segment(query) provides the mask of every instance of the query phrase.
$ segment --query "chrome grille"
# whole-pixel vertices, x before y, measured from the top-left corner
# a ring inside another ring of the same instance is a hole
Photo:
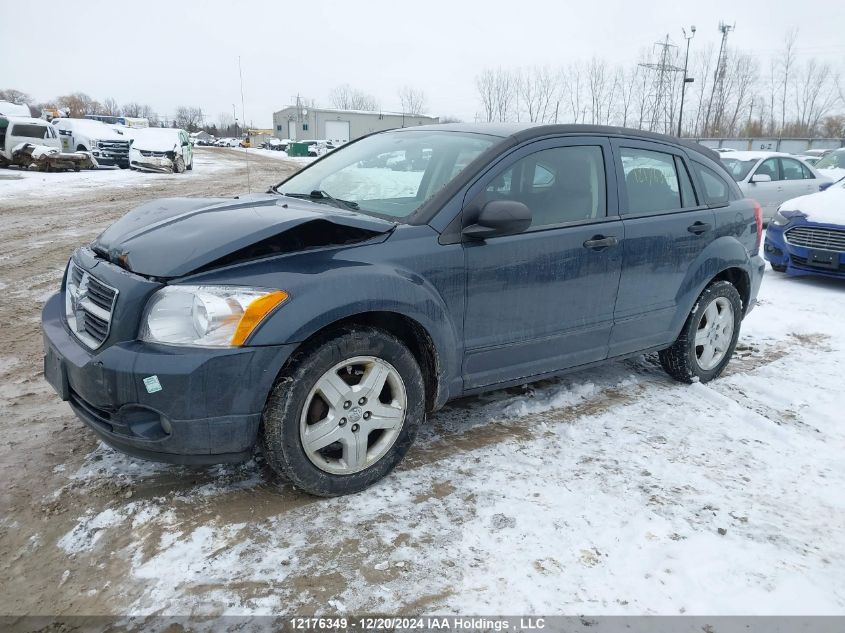
[[[107,337],[109,332],[112,314],[118,291],[104,283],[71,261],[66,281],[65,301],[67,322],[74,335],[89,348],[95,349],[101,346]]]
[[[98,147],[105,155],[117,158],[127,158],[128,156],[130,145],[128,141],[118,140],[100,140],[98,143]]]
[[[808,248],[820,249],[832,251],[845,252],[845,230],[833,229],[809,226],[800,226],[788,230],[785,234],[785,238],[787,242],[793,245]]]

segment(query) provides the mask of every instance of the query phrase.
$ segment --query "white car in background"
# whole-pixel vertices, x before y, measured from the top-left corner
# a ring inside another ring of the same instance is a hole
[[[56,118],[52,122],[58,133],[62,144],[62,148],[64,152],[83,151],[90,152],[97,161],[98,165],[111,166],[117,166],[124,169],[129,167],[129,152],[131,140],[119,133],[110,126],[102,122],[88,119],[66,118]]]
[[[757,201],[762,207],[764,220],[768,222],[775,214],[779,206],[786,200],[820,191],[824,185],[828,185],[831,180],[797,157],[785,153],[760,151],[739,151],[720,155],[720,159],[739,186],[744,195]]]
[[[815,167],[819,172],[833,181],[837,181],[845,177],[845,148],[841,148],[828,153],[820,160],[816,163]]]
[[[150,128],[136,131],[129,155],[130,168],[145,171],[152,171],[166,173],[180,173],[193,168],[193,150],[188,134],[185,130],[172,128]]]

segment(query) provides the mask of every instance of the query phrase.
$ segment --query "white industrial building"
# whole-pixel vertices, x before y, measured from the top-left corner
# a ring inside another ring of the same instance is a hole
[[[438,123],[439,119],[435,117],[386,112],[343,110],[289,106],[273,114],[273,122],[275,135],[280,138],[288,138],[292,140],[329,140],[336,143],[344,143],[373,132],[390,129]]]

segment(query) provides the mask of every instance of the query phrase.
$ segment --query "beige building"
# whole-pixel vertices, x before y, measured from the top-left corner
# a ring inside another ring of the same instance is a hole
[[[344,143],[373,132],[390,129],[438,123],[439,119],[435,117],[386,112],[340,110],[289,106],[273,114],[274,133],[276,137],[300,141],[305,140],[329,140],[336,143]]]

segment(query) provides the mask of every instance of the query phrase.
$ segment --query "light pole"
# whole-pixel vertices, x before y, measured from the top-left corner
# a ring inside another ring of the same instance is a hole
[[[237,139],[238,135],[238,122],[236,114],[236,108],[234,104],[232,104],[233,106],[233,116],[235,128],[235,136]]]
[[[682,122],[685,94],[685,84],[694,82],[694,78],[688,78],[687,75],[689,54],[690,42],[694,36],[697,28],[694,25],[690,27],[691,33],[687,35],[686,30],[682,29],[685,38],[687,43],[684,68],[679,115],[678,130],[677,136],[680,138],[682,135]]]

